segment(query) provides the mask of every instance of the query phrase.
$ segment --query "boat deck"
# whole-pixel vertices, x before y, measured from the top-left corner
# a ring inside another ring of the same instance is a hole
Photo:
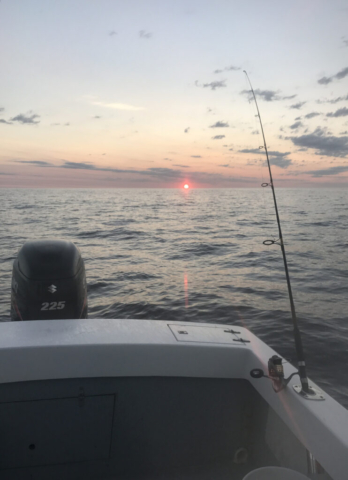
[[[250,378],[250,369],[267,367],[267,359],[276,353],[246,329],[216,324],[186,324],[179,322],[120,320],[90,320],[14,322],[0,325],[0,430],[0,475],[2,479],[93,479],[97,480],[118,479],[242,479],[248,471],[261,466],[272,465],[284,466],[306,474],[308,450],[312,453],[328,473],[320,474],[320,480],[346,480],[345,454],[348,450],[348,424],[347,411],[327,395],[324,401],[306,401],[291,388],[297,378],[280,394],[274,393],[270,380]],[[293,366],[285,364],[286,377],[295,370]]]

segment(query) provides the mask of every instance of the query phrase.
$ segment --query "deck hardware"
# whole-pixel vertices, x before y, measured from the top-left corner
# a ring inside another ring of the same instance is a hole
[[[178,333],[179,334],[188,334],[188,332],[183,330],[179,330]]]
[[[243,464],[247,462],[249,454],[247,449],[243,447],[239,447],[234,453],[234,455],[233,462],[237,464]]]
[[[256,379],[264,377],[270,379],[272,382],[274,391],[277,393],[286,388],[286,387],[292,378],[300,372],[296,371],[287,378],[284,377],[284,372],[282,362],[282,358],[276,355],[274,355],[269,359],[268,363],[268,367],[269,375],[265,375],[262,369],[254,369],[250,371],[250,376]]]
[[[287,378],[284,377],[284,371],[282,363],[282,358],[277,355],[273,355],[268,362],[268,367],[269,377],[272,381],[274,391],[277,393],[286,388],[286,387],[293,376],[299,374],[299,372],[295,372]]]
[[[301,385],[293,385],[293,390],[307,400],[312,400],[321,401],[325,400],[325,397],[323,393],[319,390],[311,386],[309,386],[309,392],[304,392]]]
[[[250,341],[248,340],[242,339],[244,338],[241,338],[237,339],[233,339],[233,341],[237,342],[246,343],[250,343]]]
[[[264,240],[262,243],[267,246],[274,245],[281,245],[281,240],[279,239],[277,240]]]
[[[315,458],[313,454],[309,451],[307,449],[307,472],[309,475],[320,474],[324,474],[325,472],[324,468],[321,465]]]
[[[260,378],[264,377],[269,378],[268,376],[264,375],[264,373],[262,369],[254,369],[250,371],[250,376],[253,378]]]
[[[231,329],[232,330],[224,330],[225,333],[238,334],[240,334],[240,332],[235,331]]]

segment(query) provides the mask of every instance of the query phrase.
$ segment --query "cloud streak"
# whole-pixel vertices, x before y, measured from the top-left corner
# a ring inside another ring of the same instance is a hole
[[[304,100],[303,102],[299,102],[295,104],[289,106],[291,107],[288,108],[293,109],[301,109],[303,105],[307,104],[306,103]]]
[[[342,101],[348,101],[348,94],[347,96],[343,96],[337,97],[333,99],[320,99],[315,103],[322,104],[328,103],[332,104],[335,104]]]
[[[335,80],[340,80],[348,76],[348,66],[337,73],[329,77],[323,77],[320,79],[318,81],[319,84],[327,85],[328,84]]]
[[[272,164],[281,168],[287,168],[292,164],[292,160],[288,158],[287,158],[290,153],[291,152],[268,151],[269,157]],[[259,149],[243,149],[238,151],[241,153],[255,154],[260,155],[263,151]]]
[[[197,184],[201,183],[210,186],[226,186],[235,185],[241,182],[248,184],[255,183],[258,179],[247,177],[234,177],[221,174],[196,171],[183,172],[179,169],[155,167],[149,168],[143,170],[121,169],[104,167],[98,167],[92,163],[86,162],[77,162],[65,161],[64,164],[56,167],[62,169],[83,170],[91,172],[109,172],[117,174],[130,174],[134,178],[130,181],[143,182],[147,182],[155,180],[171,184],[171,182],[187,180],[193,181]],[[55,167],[55,165],[40,161],[27,161],[23,160],[18,162],[32,164],[32,166],[50,166]],[[110,182],[117,181],[121,181],[123,178],[117,175],[115,177],[111,176],[104,179]],[[188,168],[190,167],[182,165],[181,168]],[[225,167],[230,166],[226,163]]]
[[[218,69],[213,72],[215,74],[217,74],[230,71],[236,71],[241,70],[241,68],[232,65],[228,67],[224,67],[223,69]]]
[[[325,115],[328,117],[339,117],[348,116],[348,108],[344,107],[340,109],[339,108],[336,112],[332,112]]]
[[[152,33],[150,32],[148,32],[144,30],[140,30],[139,33],[139,37],[143,39],[150,39],[152,37]]]
[[[279,95],[279,91],[269,90],[264,90],[256,89],[255,91],[254,89],[255,96],[263,100],[268,102],[284,100],[292,99],[296,97],[298,95],[285,96],[281,96]],[[253,99],[252,91],[250,90],[244,90],[240,92],[240,93],[247,96],[249,100]]]
[[[295,129],[302,127],[303,125],[301,121],[298,121],[296,122],[290,126],[290,129],[294,130]]]
[[[325,131],[319,127],[312,133],[296,137],[289,137],[293,144],[300,147],[303,147],[315,150],[318,155],[326,156],[339,157],[343,158],[347,156],[348,152],[348,136],[344,136],[338,137],[331,135],[327,135]]]
[[[35,114],[19,114],[14,117],[10,119],[13,122],[17,122],[21,124],[36,124],[40,123],[40,120],[37,120],[41,117],[39,115]]]
[[[217,122],[209,127],[210,128],[228,128],[229,126],[230,125],[226,122],[221,121],[217,121]]]
[[[308,119],[310,119],[320,115],[320,113],[316,112],[313,112],[306,114],[304,117]]]
[[[198,81],[195,82],[196,87],[209,88],[212,90],[215,90],[219,88],[223,88],[227,87],[226,82],[226,80],[221,80],[219,81],[214,81],[209,83],[201,84],[200,85]]]
[[[49,162],[36,160],[14,160],[12,161],[16,163],[29,164],[34,165],[42,167],[52,167],[56,166]]]
[[[123,173],[140,175],[151,176],[158,178],[181,178],[183,174],[179,170],[163,167],[152,167],[144,170],[122,169],[107,167],[96,167],[93,163],[85,162],[76,162],[66,161],[58,168],[69,169],[84,170],[91,171],[95,171],[110,172],[118,174],[123,174]]]
[[[317,170],[313,170],[304,172],[304,173],[313,175],[311,176],[313,177],[321,177],[325,176],[338,175],[341,173],[347,172],[348,170],[348,165],[343,165],[345,166],[338,166],[330,167],[326,169]]]

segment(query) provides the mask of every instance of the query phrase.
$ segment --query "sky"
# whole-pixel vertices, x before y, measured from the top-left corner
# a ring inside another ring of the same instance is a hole
[[[348,187],[348,4],[346,0],[295,0],[290,2],[267,0],[155,0],[0,0],[0,53],[1,63],[0,90],[0,187],[121,188],[181,188],[186,182],[193,188],[257,187],[268,179],[259,121],[244,70],[248,73],[258,101],[276,187]]]

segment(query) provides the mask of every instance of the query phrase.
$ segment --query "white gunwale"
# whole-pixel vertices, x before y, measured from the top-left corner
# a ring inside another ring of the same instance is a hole
[[[252,379],[249,372],[255,368],[263,368],[266,372],[268,359],[277,353],[245,328],[228,325],[166,321],[134,320],[89,319],[85,320],[70,320],[15,322],[2,323],[0,327],[0,384],[74,378],[127,377],[185,377],[247,379],[287,425],[300,441],[317,459],[334,480],[347,480],[346,461],[348,449],[348,411],[324,392],[325,401],[310,401],[303,398],[294,391],[292,386],[299,383],[297,377],[293,378],[287,388],[278,394],[274,392],[270,381],[264,378]],[[284,363],[285,377],[296,371],[292,365]],[[224,331],[232,329],[239,331],[238,336]],[[238,338],[248,339],[251,343],[239,343]],[[178,331],[186,329],[187,333],[179,337]],[[320,390],[314,383],[310,383]]]

